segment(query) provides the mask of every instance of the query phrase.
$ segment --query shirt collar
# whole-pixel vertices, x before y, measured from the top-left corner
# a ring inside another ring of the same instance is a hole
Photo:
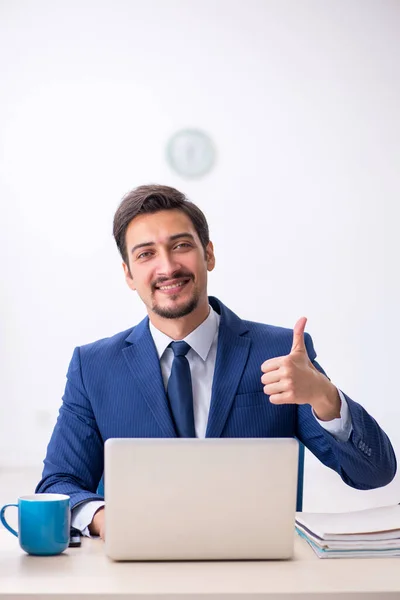
[[[205,321],[189,334],[184,339],[199,356],[205,361],[207,357],[214,339],[219,327],[220,316],[216,313],[212,307],[210,306],[209,314]],[[150,330],[159,358],[160,359],[171,342],[176,341],[171,338],[156,328],[150,321],[149,326]]]

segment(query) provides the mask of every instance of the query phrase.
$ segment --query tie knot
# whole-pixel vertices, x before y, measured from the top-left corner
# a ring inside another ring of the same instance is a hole
[[[171,342],[169,346],[172,348],[175,357],[178,356],[186,356],[186,355],[191,347],[184,341],[181,341],[177,342]]]

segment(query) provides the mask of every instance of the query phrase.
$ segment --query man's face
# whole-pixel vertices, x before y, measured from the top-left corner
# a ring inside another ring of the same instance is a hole
[[[199,238],[189,216],[178,210],[165,210],[152,214],[139,215],[132,220],[126,231],[126,247],[129,260],[129,267],[123,263],[126,280],[130,288],[137,291],[148,310],[164,318],[170,319],[183,317],[189,314],[201,303],[207,302],[207,272],[214,268],[215,262],[212,243],[208,244],[205,254]]]

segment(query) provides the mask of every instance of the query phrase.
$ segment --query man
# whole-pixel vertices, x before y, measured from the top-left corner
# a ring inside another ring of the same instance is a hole
[[[366,411],[333,385],[315,360],[316,356],[310,336],[304,333],[306,318],[301,318],[292,330],[242,320],[215,298],[207,297],[207,273],[215,268],[215,258],[206,220],[202,212],[175,189],[151,184],[137,188],[125,196],[114,217],[114,236],[123,260],[123,267],[127,285],[137,292],[146,306],[148,317],[133,328],[106,339],[75,349],[68,372],[65,392],[58,419],[47,450],[42,479],[36,491],[70,494],[73,525],[85,533],[104,536],[104,501],[96,491],[103,472],[103,443],[113,437],[297,437],[326,465],[338,472],[347,484],[358,489],[369,489],[386,485],[396,474],[396,460],[389,439]]]

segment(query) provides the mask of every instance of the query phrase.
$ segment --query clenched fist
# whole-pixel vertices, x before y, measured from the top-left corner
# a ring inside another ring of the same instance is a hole
[[[264,385],[264,393],[268,395],[271,403],[276,404],[310,404],[318,418],[323,421],[327,421],[340,417],[341,401],[336,387],[321,373],[316,369],[309,359],[304,340],[304,331],[307,319],[303,317],[296,322],[293,334],[293,342],[290,354],[288,355],[267,360],[261,365],[262,375],[261,380]]]

